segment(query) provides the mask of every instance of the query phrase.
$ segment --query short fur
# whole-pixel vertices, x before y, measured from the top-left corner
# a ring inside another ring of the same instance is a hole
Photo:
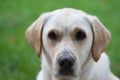
[[[38,56],[43,52],[42,57],[42,68],[37,77],[37,80],[120,80],[112,74],[109,67],[109,61],[108,57],[104,52],[108,45],[110,41],[110,33],[104,26],[97,17],[90,15],[82,11],[74,9],[69,8],[65,8],[63,9],[55,10],[55,11],[42,14],[27,30],[26,32],[26,36],[28,41],[35,50]],[[59,66],[57,63],[59,55],[64,51],[69,51],[73,57],[74,56],[76,59],[76,61],[74,65],[74,75],[66,77],[58,72],[59,68]],[[86,38],[82,41],[77,41],[74,39],[74,35],[78,29],[78,31],[82,31],[86,34]],[[49,32],[50,32],[53,31],[58,35],[58,40],[56,41],[51,41],[48,37]]]

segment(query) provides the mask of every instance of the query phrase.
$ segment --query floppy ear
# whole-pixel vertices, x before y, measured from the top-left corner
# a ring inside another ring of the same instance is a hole
[[[36,52],[38,57],[40,57],[40,56],[42,49],[42,32],[44,24],[45,16],[44,14],[41,16],[34,22],[32,24],[27,30],[26,33],[26,37],[28,41],[33,48]]]
[[[96,60],[96,63],[99,59],[101,55],[105,50],[107,47],[109,43],[111,38],[110,33],[99,20],[100,19],[95,18],[97,17],[92,17],[91,21],[92,25],[93,37],[92,53],[92,55],[95,62]]]

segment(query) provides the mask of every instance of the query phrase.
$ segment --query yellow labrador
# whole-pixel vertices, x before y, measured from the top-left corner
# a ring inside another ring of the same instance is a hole
[[[110,34],[109,32],[99,20],[97,17],[88,14],[82,11],[74,9],[69,8],[65,8],[63,9],[55,10],[55,11],[42,14],[27,30],[26,32],[26,36],[28,41],[35,50],[38,57],[43,51],[42,60],[42,68],[37,77],[37,80],[120,80],[112,74],[109,67],[109,60],[107,56],[104,52],[108,45],[110,41]]]

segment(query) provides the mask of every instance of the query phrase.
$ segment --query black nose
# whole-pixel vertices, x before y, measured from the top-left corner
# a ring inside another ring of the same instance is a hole
[[[59,58],[59,59],[58,61],[59,65],[62,69],[66,69],[67,70],[71,69],[73,65],[75,60],[74,59],[72,56],[68,55],[67,56],[63,55]]]

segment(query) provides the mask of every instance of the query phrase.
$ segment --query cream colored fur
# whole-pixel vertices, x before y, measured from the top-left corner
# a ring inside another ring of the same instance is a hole
[[[105,52],[104,52],[108,45],[110,41],[110,34],[109,32],[100,21],[97,17],[90,15],[82,11],[74,9],[69,8],[65,8],[63,9],[59,9],[52,12],[45,13],[40,16],[27,30],[26,35],[28,41],[35,50],[39,57],[42,52],[42,63],[41,65],[42,67],[39,73],[38,72],[37,80],[120,80],[112,74],[110,70],[109,63],[110,65],[108,57]],[[76,59],[74,66],[74,76],[65,77],[58,72],[59,66],[57,63],[59,55],[60,55],[63,50],[67,50],[71,52],[72,54]],[[86,38],[84,40],[80,41],[75,40],[75,35],[77,31],[82,31],[86,34]],[[57,34],[58,38],[56,41],[53,41],[48,38],[48,36],[51,31],[55,32]]]

